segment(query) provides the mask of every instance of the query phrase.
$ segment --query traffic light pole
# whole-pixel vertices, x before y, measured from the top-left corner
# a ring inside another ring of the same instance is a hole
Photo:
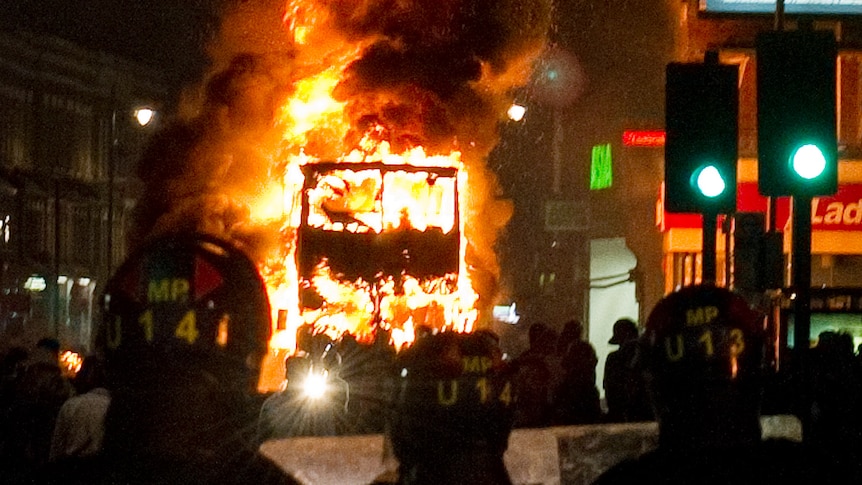
[[[777,0],[774,20],[774,26],[776,31],[784,31],[784,16],[785,4],[784,0]]]
[[[796,351],[798,362],[802,362],[803,357],[809,346],[810,329],[811,243],[811,196],[798,196],[793,196],[792,243],[792,284],[795,292],[794,309],[794,347]]]
[[[716,280],[716,263],[717,213],[713,211],[704,211],[703,215],[702,242],[702,283],[715,284]]]
[[[808,195],[797,195],[792,198],[792,285],[795,295],[793,307],[794,325],[794,367],[798,384],[800,405],[803,410],[810,410],[811,397],[807,382],[810,333],[811,239],[811,207],[812,197]],[[806,411],[801,414],[802,434],[804,440],[810,435],[811,423],[811,415]]]

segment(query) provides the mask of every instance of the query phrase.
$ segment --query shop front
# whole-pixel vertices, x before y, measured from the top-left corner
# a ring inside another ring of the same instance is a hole
[[[835,195],[813,198],[811,212],[812,241],[811,288],[862,288],[862,161],[840,161],[839,166],[839,189]],[[665,212],[660,196],[657,206],[657,225],[663,234],[663,267],[666,293],[701,281],[702,217],[696,214],[676,214]],[[770,201],[758,193],[756,160],[743,158],[738,166],[737,215],[744,214],[759,215],[764,231],[772,227],[780,236],[782,274],[775,279],[785,286],[789,283],[792,233],[790,197],[781,197],[774,201],[774,213],[770,213]],[[734,257],[734,233],[740,217],[719,217],[717,234],[717,284],[735,288],[735,277],[742,273],[744,265],[763,266],[763,260],[743,260]]]

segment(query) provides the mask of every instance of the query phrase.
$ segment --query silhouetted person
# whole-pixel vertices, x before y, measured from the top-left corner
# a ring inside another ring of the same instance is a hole
[[[14,424],[11,420],[11,413],[15,398],[17,384],[23,374],[29,355],[25,347],[13,346],[5,351],[0,359],[0,460],[5,460],[8,455],[8,448],[11,444],[10,440]],[[0,467],[5,468],[4,464],[0,461]]]
[[[359,401],[359,414],[351,419],[354,433],[383,433],[390,410],[398,371],[396,365],[396,353],[394,347],[391,343],[391,332],[378,327],[373,342],[364,353],[368,356],[361,360],[361,377],[358,386],[351,389],[352,397]]]
[[[345,331],[337,343],[337,348],[342,360],[340,368],[340,376],[346,383],[350,393],[346,411],[347,415],[347,420],[346,424],[348,428],[360,428],[362,425],[359,418],[360,414],[364,415],[366,407],[372,397],[372,392],[365,389],[369,377],[367,370],[368,363],[371,359],[371,346],[360,344],[355,337]],[[349,429],[345,431],[352,432]]]
[[[128,484],[273,484],[296,483],[257,450],[256,424],[262,398],[256,391],[262,362],[271,333],[270,310],[265,287],[254,263],[236,247],[215,238],[194,234],[168,235],[149,242],[127,260],[108,283],[104,298],[105,308],[97,346],[103,351],[112,399],[106,418],[106,427],[99,482],[81,479],[81,483]],[[60,476],[57,481],[67,483],[68,477]]]
[[[16,401],[17,387],[26,367],[29,356],[29,351],[25,347],[14,346],[7,350],[0,361],[0,476],[4,477],[15,476],[20,476],[19,480],[23,480],[27,475],[21,468],[21,448],[20,421],[17,417]]]
[[[722,288],[711,286],[696,286],[681,289],[660,301],[648,318],[644,335],[640,338],[638,359],[646,377],[659,427],[659,448],[639,457],[616,465],[599,477],[597,484],[748,484],[836,483],[812,465],[813,458],[801,444],[781,439],[761,441],[760,410],[764,348],[763,316],[751,309],[742,297]]]
[[[537,322],[529,326],[528,335],[530,347],[511,362],[516,393],[518,397],[515,407],[514,427],[518,428],[539,427],[545,427],[553,424],[554,415],[553,398],[556,387],[559,361],[556,357],[555,349],[558,338],[555,331],[543,323]]]
[[[608,343],[612,345],[619,345],[619,349],[610,353],[607,357],[605,364],[603,383],[608,411],[607,420],[611,422],[626,422],[647,421],[653,418],[642,377],[639,370],[635,366],[635,359],[637,348],[638,331],[635,323],[631,319],[624,318],[616,321],[613,327],[612,337]]]
[[[481,334],[463,334],[445,332],[428,337],[416,350],[401,380],[390,427],[393,450],[399,461],[399,484],[406,485],[510,485],[510,481],[503,460],[512,424],[512,407],[514,398],[506,364],[496,356],[500,355],[493,340]]]
[[[110,394],[106,386],[106,378],[103,360],[99,357],[92,355],[84,358],[80,369],[73,379],[76,395],[68,399],[61,408],[56,422],[51,443],[50,456],[51,461],[62,461],[69,458],[86,458],[96,456],[101,452],[104,433],[104,420],[110,401]]]
[[[322,359],[315,359],[309,354],[290,356],[285,362],[286,370],[286,384],[284,389],[268,397],[263,403],[258,420],[258,435],[261,442],[274,439],[302,436],[335,436],[342,430],[347,413],[344,390],[340,381],[335,380],[337,376],[330,376],[327,369],[322,366]]]
[[[862,407],[862,370],[853,354],[853,340],[850,334],[827,331],[819,334],[817,344],[810,352],[808,378],[812,399],[810,412],[811,426],[806,438],[813,446],[821,451],[823,456],[832,467],[843,471],[857,483],[862,483],[862,416],[859,411]]]
[[[570,320],[564,326],[560,341],[564,345],[561,363],[562,371],[562,378],[556,393],[555,404],[557,411],[557,422],[564,425],[596,423],[600,421],[602,416],[598,389],[596,385],[596,368],[598,361],[594,347],[589,342],[582,340],[583,327],[580,321]]]
[[[48,461],[50,446],[56,418],[63,403],[73,395],[73,388],[68,378],[64,375],[59,363],[60,344],[57,339],[50,337],[40,339],[32,351],[24,369],[15,385],[15,396],[10,413],[11,433],[8,457],[15,471],[21,473],[21,477],[40,477]]]

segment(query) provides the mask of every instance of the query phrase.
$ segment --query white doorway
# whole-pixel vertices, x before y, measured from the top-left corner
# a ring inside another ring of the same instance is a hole
[[[636,298],[636,286],[630,275],[638,263],[634,254],[626,245],[625,238],[606,238],[590,240],[590,283],[588,312],[589,330],[588,339],[595,348],[598,359],[596,371],[597,386],[602,397],[604,397],[603,380],[605,360],[610,352],[617,349],[617,346],[608,344],[612,334],[612,328],[615,321],[621,318],[629,318],[637,323],[639,312],[639,305]]]

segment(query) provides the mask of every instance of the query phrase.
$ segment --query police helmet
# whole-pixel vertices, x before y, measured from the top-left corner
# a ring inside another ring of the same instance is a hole
[[[509,369],[503,361],[497,343],[485,333],[462,334],[454,332],[443,332],[429,337],[411,358],[402,379],[393,417],[392,435],[395,443],[445,443],[455,447],[477,441],[504,449],[511,426],[514,398]]]
[[[763,351],[764,337],[762,316],[751,308],[742,297],[726,289],[709,285],[700,285],[681,289],[658,302],[648,318],[644,334],[639,341],[638,360],[643,366],[645,380],[659,425],[659,443],[666,448],[692,449],[697,448],[731,447],[753,443],[760,439],[759,419],[762,390]]]
[[[512,424],[514,396],[507,367],[503,361],[494,334],[480,331],[470,334],[443,332],[428,336],[418,343],[401,380],[389,428],[394,453],[399,462],[399,482],[408,485],[430,483],[465,484],[489,484],[510,483],[503,461]]]
[[[171,234],[153,240],[131,255],[108,282],[103,298],[103,317],[98,339],[99,346],[104,353],[109,376],[118,385],[151,387],[158,384],[153,375],[183,375],[187,378],[217,380],[221,386],[253,392],[257,388],[261,359],[266,352],[271,330],[270,308],[264,283],[255,265],[240,249],[222,239],[200,234]]]
[[[649,316],[641,343],[640,360],[652,377],[671,389],[719,382],[740,383],[757,381],[762,371],[763,347],[764,342],[763,315],[752,309],[744,298],[724,288],[707,285],[699,285],[684,288],[669,295],[659,302]]]

